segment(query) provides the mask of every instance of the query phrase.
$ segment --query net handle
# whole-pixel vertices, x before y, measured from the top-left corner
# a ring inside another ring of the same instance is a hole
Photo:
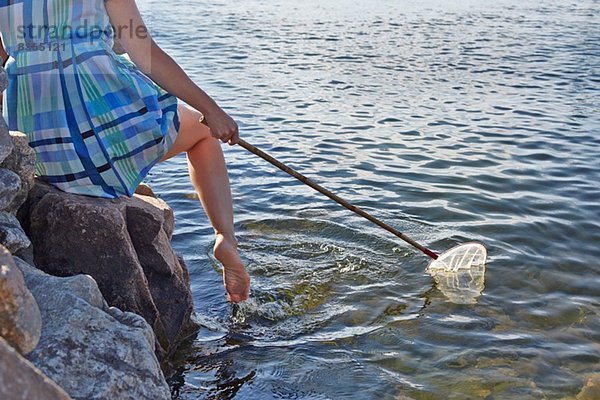
[[[391,233],[409,244],[419,250],[432,259],[435,260],[439,257],[435,252],[420,244],[408,236],[391,226],[376,218],[360,208],[352,204],[303,175],[261,150],[250,144],[243,139],[239,139],[238,144],[245,149],[275,166],[310,187],[351,211],[359,215]]]

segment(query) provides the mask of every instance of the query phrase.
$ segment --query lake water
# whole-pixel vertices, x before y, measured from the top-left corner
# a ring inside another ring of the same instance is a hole
[[[181,350],[171,383],[174,399],[402,399],[574,399],[589,378],[600,371],[600,28],[600,1],[511,1],[271,0],[166,2],[143,0],[139,3],[157,41],[239,121],[242,137],[439,252],[471,239],[485,243],[489,252],[484,292],[461,304],[448,298],[425,271],[427,258],[385,232],[340,207],[242,149],[224,146],[229,164],[241,250],[253,279],[252,302],[236,309],[225,301],[221,278],[211,257],[212,231],[188,181],[184,155],[154,169],[147,181],[176,211],[175,249],[184,255],[190,270],[195,303],[202,327],[195,341]]]

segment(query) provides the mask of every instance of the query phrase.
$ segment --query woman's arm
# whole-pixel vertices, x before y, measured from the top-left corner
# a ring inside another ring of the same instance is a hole
[[[117,36],[122,46],[139,69],[165,90],[184,101],[204,115],[213,136],[230,144],[236,144],[239,138],[238,127],[234,120],[221,109],[213,99],[195,84],[176,62],[155,43],[147,29],[138,10],[135,0],[107,0],[106,8]]]

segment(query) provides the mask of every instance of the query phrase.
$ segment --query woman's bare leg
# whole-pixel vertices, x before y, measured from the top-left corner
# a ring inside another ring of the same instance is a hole
[[[178,106],[180,127],[178,136],[170,150],[161,161],[168,159],[182,152],[187,152],[188,167],[190,178],[216,234],[216,241],[214,249],[214,256],[223,264],[224,274],[224,284],[231,301],[236,302],[247,300],[249,291],[250,278],[237,251],[237,242],[235,237],[232,199],[226,165],[220,142],[211,136],[209,127],[199,122],[200,114],[196,111],[184,106]]]

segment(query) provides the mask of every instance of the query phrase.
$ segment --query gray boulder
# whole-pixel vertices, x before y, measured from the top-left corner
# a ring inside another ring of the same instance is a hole
[[[0,118],[0,164],[12,151],[13,147],[13,143],[9,135],[8,128],[3,118]],[[0,67],[0,99],[3,91],[7,88],[8,84],[8,80],[4,68]],[[0,112],[2,109],[2,103],[0,100]]]
[[[60,276],[70,276],[78,274],[90,274],[95,280],[109,305],[141,315],[152,327],[157,339],[156,352],[162,360],[185,339],[196,331],[197,325],[193,319],[193,306],[188,272],[184,263],[174,252],[170,244],[174,226],[174,214],[165,202],[156,198],[137,194],[133,197],[122,197],[118,199],[103,199],[65,193],[37,179],[27,201],[19,212],[19,217],[33,244],[33,256],[36,266],[50,274]]]
[[[27,137],[25,134],[18,132],[10,132],[10,139],[13,145],[10,154],[0,164],[0,168],[5,168],[14,172],[20,177],[20,185],[13,200],[4,209],[12,213],[16,212],[19,207],[25,202],[29,191],[33,185],[34,181],[35,167],[35,152],[29,145]]]
[[[8,169],[4,168],[0,168],[0,210],[4,210],[8,208],[13,202],[16,198],[21,188],[21,180],[18,174]]]
[[[154,351],[154,335],[149,325],[138,315],[108,308],[94,280],[89,276],[81,275],[64,278],[50,276],[29,265],[19,258],[14,259],[23,273],[27,284],[40,306],[43,324],[41,339],[35,350],[27,356],[31,362],[75,399],[170,399],[170,393]]]
[[[29,239],[23,230],[18,220],[14,215],[4,211],[0,211],[0,243],[7,248],[10,252],[14,254],[29,247],[31,243]]]
[[[37,303],[31,293],[26,286],[21,272],[16,266],[12,256],[5,247],[0,246],[0,335],[6,339],[10,344],[24,354],[31,352],[37,346],[41,332],[41,318]]]
[[[3,118],[0,118],[0,162],[4,161],[9,155],[13,151],[14,145],[10,135],[8,127],[5,122]],[[0,103],[0,112],[2,108]]]
[[[8,86],[8,79],[5,71],[3,67],[1,65],[0,67],[0,91],[4,91]]]
[[[32,364],[24,358],[4,340],[0,336],[0,379],[0,398],[10,400],[67,400],[72,399],[63,390],[47,377]]]

